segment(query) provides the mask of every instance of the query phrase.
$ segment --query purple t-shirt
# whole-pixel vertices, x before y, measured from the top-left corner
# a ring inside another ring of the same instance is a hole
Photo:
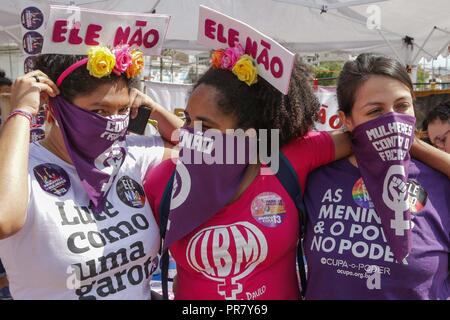
[[[350,163],[347,158],[318,169],[309,176],[305,196],[305,202],[308,212],[307,230],[304,246],[308,269],[308,287],[305,299],[450,299],[449,255],[450,251],[450,179],[418,161],[412,160],[409,167],[408,189],[411,212],[414,225],[412,232],[412,250],[409,256],[399,263],[395,262],[392,252],[386,242],[379,220],[361,177],[359,170]]]

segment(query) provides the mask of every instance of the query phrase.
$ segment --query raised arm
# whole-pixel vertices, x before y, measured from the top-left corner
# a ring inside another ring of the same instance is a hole
[[[36,115],[39,109],[41,93],[54,97],[59,91],[55,84],[41,71],[35,71],[17,79],[12,86],[11,101],[12,110],[11,115],[15,115],[7,119],[0,133],[0,239],[10,237],[21,229],[25,221],[28,202],[28,166],[30,131],[30,120],[27,115]]]
[[[184,123],[184,121],[155,102],[151,98],[145,94],[136,89],[132,89],[130,93],[130,97],[132,112],[131,116],[134,117],[137,113],[137,108],[142,105],[152,109],[151,113],[150,118],[158,122],[158,130],[164,140],[169,142],[172,144],[177,144],[179,140],[173,140],[172,134],[174,130],[178,129],[182,127]]]

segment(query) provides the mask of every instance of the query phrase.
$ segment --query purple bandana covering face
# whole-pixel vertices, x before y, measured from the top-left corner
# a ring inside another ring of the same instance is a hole
[[[121,115],[109,117],[103,117],[97,114],[90,112],[70,103],[60,96],[55,98],[51,98],[50,103],[63,137],[65,145],[83,186],[94,206],[94,211],[99,212],[103,210],[107,194],[126,156],[126,152],[125,137],[129,121],[129,115]]]
[[[411,219],[408,201],[408,192],[407,188],[408,168],[410,159],[409,151],[414,139],[415,117],[397,113],[389,113],[378,118],[362,124],[354,129],[352,147],[362,176],[377,213],[380,217],[383,231],[397,261],[401,261],[409,254],[411,247]]]
[[[240,137],[224,134],[217,130],[209,130],[204,133],[196,133],[191,129],[182,129],[180,135],[180,156],[177,162],[173,186],[168,225],[164,244],[164,248],[170,247],[173,243],[187,235],[210,218],[228,204],[238,189],[249,163],[255,159],[256,151],[256,138]]]

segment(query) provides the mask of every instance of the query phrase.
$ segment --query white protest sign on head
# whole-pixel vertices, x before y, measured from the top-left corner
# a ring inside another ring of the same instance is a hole
[[[127,44],[133,47],[137,47],[143,51],[145,55],[160,55],[170,20],[170,16],[164,15],[137,13],[113,12],[87,9],[71,6],[51,6],[47,24],[45,31],[43,53],[56,54],[75,54],[86,55],[90,47],[100,45],[112,48],[121,44]]]
[[[198,32],[198,42],[207,47],[213,49],[224,49],[228,47],[234,47],[236,42],[240,43],[244,49],[245,53],[253,57],[258,67],[258,74],[284,94],[288,93],[289,86],[295,55],[282,46],[274,40],[258,31],[250,26],[242,22],[204,6],[200,6]]]
[[[341,129],[343,125],[339,118],[338,111],[338,104],[336,92],[336,88],[327,88],[319,87],[315,93],[321,105],[318,115],[318,119],[315,123],[315,129],[319,131],[331,131]]]

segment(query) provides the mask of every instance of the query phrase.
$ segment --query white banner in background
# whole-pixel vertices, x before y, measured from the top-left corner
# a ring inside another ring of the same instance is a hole
[[[51,6],[49,17],[44,36],[45,39],[43,53],[68,54],[86,54],[90,47],[99,45],[111,47],[122,44],[127,44],[131,47],[138,47],[143,51],[145,55],[160,55],[170,20],[170,16],[166,15],[138,13],[118,12],[113,12],[81,8],[72,6]]]
[[[155,82],[149,81],[145,81],[145,93],[151,97],[156,102],[173,113],[176,108],[184,109],[186,107],[193,85],[177,84]],[[336,88],[328,87],[319,87],[318,91],[315,93],[321,103],[321,107],[318,116],[318,120],[315,124],[315,129],[319,131],[330,131],[337,130],[342,128],[342,124],[339,119],[338,114],[338,104],[336,94]]]
[[[168,110],[174,112],[177,107],[183,109],[186,107],[188,98],[193,87],[193,85],[178,84],[166,83],[155,82],[149,81],[145,81],[145,93],[150,96],[153,100]]]
[[[22,40],[24,56],[24,74],[33,71],[35,67],[35,62],[38,55],[41,54],[44,42],[44,34],[46,22],[48,18],[48,12],[49,6],[37,1],[23,0],[19,2],[20,21],[22,33]],[[33,118],[30,134],[30,142],[33,142],[41,140],[45,138],[45,107],[41,104],[38,115]]]
[[[336,88],[330,87],[319,87],[316,94],[321,104],[317,122],[315,124],[315,129],[319,131],[330,131],[337,130],[342,128],[342,124],[339,118],[338,113],[338,103],[336,93]]]
[[[258,67],[258,74],[284,94],[288,94],[289,85],[295,57],[295,55],[274,40],[248,25],[238,20],[211,9],[204,6],[200,6],[199,16],[198,35],[197,42],[211,49],[224,49],[227,47],[234,47],[235,42],[239,42],[247,53],[253,57]]]

